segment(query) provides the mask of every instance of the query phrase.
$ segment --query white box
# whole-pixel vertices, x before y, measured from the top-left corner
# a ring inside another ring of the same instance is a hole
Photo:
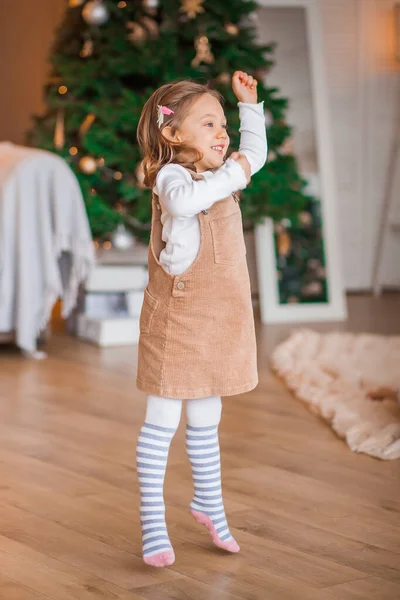
[[[90,318],[83,314],[79,314],[77,324],[77,336],[102,347],[138,344],[139,338],[139,318],[122,318],[100,319]]]
[[[130,291],[126,293],[126,303],[128,312],[131,317],[139,317],[140,315],[144,298],[144,291]]]
[[[148,282],[148,272],[146,266],[136,265],[96,265],[93,269],[86,283],[85,288],[86,292],[118,292],[134,290],[143,290],[146,286]]]
[[[129,313],[127,302],[127,295],[131,293],[134,294],[143,294],[143,292],[86,292],[84,299],[83,314],[90,318],[101,319],[107,319],[134,316],[138,316],[137,314]]]

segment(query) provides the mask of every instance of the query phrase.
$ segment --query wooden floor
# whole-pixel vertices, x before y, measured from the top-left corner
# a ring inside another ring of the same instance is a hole
[[[268,355],[272,347],[289,332],[287,327],[259,327],[260,384],[254,392],[225,400],[221,437],[225,503],[232,531],[243,549],[239,555],[226,555],[213,547],[206,533],[193,521],[187,509],[192,493],[189,467],[184,449],[183,422],[172,446],[166,483],[167,519],[177,558],[171,569],[156,570],[142,564],[138,508],[138,490],[134,461],[136,437],[144,415],[145,396],[135,389],[136,348],[100,350],[60,334],[54,335],[49,346],[50,358],[45,362],[24,361],[13,348],[0,347],[0,600],[140,600],[300,600],[400,600],[400,461],[385,462],[351,452],[322,421],[310,414],[268,370]],[[350,300],[349,330],[400,334],[400,296],[390,295],[378,300],[358,296]],[[341,329],[341,324],[320,326],[320,330]]]

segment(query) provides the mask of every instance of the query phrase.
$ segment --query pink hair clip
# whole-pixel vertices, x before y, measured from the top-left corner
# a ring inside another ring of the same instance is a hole
[[[157,122],[160,128],[164,121],[164,115],[169,115],[174,114],[174,111],[165,106],[161,105],[158,105],[157,110],[158,108],[158,115]]]

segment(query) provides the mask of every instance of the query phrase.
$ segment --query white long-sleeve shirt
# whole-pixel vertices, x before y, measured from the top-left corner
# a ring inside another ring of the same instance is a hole
[[[238,162],[229,158],[216,172],[208,171],[200,173],[205,179],[194,181],[187,170],[178,164],[168,164],[159,170],[154,191],[158,196],[162,211],[162,238],[166,245],[160,254],[159,261],[166,271],[173,274],[180,274],[187,270],[197,256],[200,246],[200,229],[198,215],[201,211],[209,209],[216,202],[227,198],[231,193],[245,188],[247,184],[245,172]],[[239,152],[248,158],[251,169],[251,175],[259,171],[266,162],[267,152],[267,143],[263,102],[256,104],[239,103],[240,129],[241,134]]]

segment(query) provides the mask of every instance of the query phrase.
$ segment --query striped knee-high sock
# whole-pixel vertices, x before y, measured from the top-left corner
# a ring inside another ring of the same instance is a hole
[[[220,547],[231,552],[236,552],[240,549],[230,532],[225,513],[222,496],[221,481],[220,452],[218,434],[218,426],[196,427],[187,425],[186,432],[186,447],[191,464],[194,486],[194,496],[190,506],[192,514],[197,521],[207,527],[215,544]]]
[[[166,566],[174,561],[173,551],[168,534],[165,519],[165,507],[163,493],[164,481],[168,457],[169,448],[176,429],[163,427],[145,423],[140,430],[137,448],[137,468],[139,480],[141,501],[140,512],[140,518],[142,530],[143,552],[143,557],[146,563],[155,566]]]

